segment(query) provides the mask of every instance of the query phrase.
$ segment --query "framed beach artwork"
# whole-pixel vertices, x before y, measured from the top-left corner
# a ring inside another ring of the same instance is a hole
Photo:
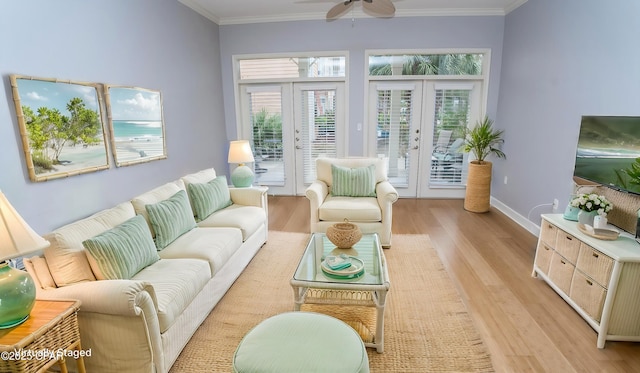
[[[167,158],[166,151],[161,92],[142,88],[105,85],[105,98],[107,110],[107,115],[110,128],[112,149],[116,166],[125,166]]]
[[[9,75],[21,137],[30,179],[37,182],[101,170],[109,168],[109,161],[105,131],[102,115],[99,84],[14,75]]]

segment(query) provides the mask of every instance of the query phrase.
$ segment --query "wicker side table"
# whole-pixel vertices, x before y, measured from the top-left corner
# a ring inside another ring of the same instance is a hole
[[[43,372],[56,363],[60,365],[61,372],[66,373],[67,369],[65,357],[71,356],[77,359],[77,366],[80,373],[86,373],[83,357],[85,352],[81,349],[77,315],[80,305],[80,301],[59,301],[37,300],[28,320],[24,323],[12,328],[0,330],[0,373],[19,372]]]

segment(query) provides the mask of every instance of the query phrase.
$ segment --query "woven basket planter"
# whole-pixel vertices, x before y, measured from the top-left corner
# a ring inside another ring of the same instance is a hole
[[[485,161],[483,163],[473,162],[469,164],[466,190],[464,204],[464,209],[471,212],[482,213],[490,211],[490,195],[492,168],[492,163]]]
[[[332,225],[327,228],[326,233],[327,238],[335,245],[340,249],[346,249],[350,248],[359,241],[362,237],[362,233],[359,227],[353,223],[349,223],[346,218],[344,223],[337,223]]]

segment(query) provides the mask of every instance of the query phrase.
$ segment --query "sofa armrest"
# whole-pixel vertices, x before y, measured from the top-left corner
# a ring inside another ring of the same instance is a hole
[[[37,299],[45,299],[49,300],[62,299],[76,299],[81,301],[81,311],[121,316],[136,316],[143,312],[147,304],[152,303],[153,311],[157,314],[158,308],[157,301],[154,289],[151,284],[146,282],[129,280],[99,280],[79,283],[59,288],[51,289],[38,289]]]
[[[398,194],[396,190],[393,186],[389,181],[382,181],[376,185],[376,194],[378,202],[381,207],[386,204],[392,204],[398,200]]]
[[[268,188],[266,187],[259,187],[237,188],[230,187],[229,189],[232,202],[239,205],[254,206],[266,209],[267,197],[266,199]]]

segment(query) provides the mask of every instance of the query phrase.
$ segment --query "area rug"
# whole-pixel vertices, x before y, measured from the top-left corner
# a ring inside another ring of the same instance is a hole
[[[371,373],[418,372],[494,372],[491,358],[456,289],[432,245],[428,235],[394,235],[392,248],[384,251],[387,260],[391,287],[387,300],[385,315],[385,327],[384,352],[380,354],[373,349],[367,348]],[[232,372],[232,358],[238,344],[244,335],[264,319],[280,313],[293,310],[293,292],[289,282],[310,234],[270,231],[267,244],[262,248],[196,332],[171,369],[170,373],[195,372]]]

